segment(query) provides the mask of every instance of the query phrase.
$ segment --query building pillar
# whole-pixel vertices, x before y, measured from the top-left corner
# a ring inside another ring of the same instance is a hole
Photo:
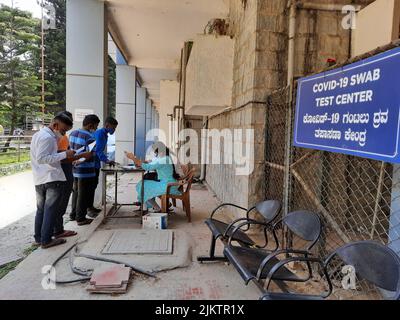
[[[146,126],[146,88],[137,88],[136,93],[136,133],[135,154],[136,156],[144,160],[145,154],[145,148]]]
[[[166,144],[169,148],[173,147],[172,143],[173,133],[170,129],[172,126],[171,118],[172,117],[168,116],[173,114],[174,107],[179,105],[179,82],[175,81],[167,80],[162,80],[160,83],[160,105],[158,117],[158,122],[157,127],[164,133],[165,137],[162,142]]]
[[[151,100],[147,98],[146,103],[146,130],[145,128],[146,133],[145,150],[146,153],[148,149],[152,144],[151,136],[148,134],[152,128],[152,122],[151,124],[152,116],[152,109],[153,109]]]
[[[135,148],[135,139],[136,117],[136,69],[134,66],[122,65],[116,65],[116,117],[119,123],[116,133],[116,162],[127,164],[127,160],[124,154],[124,151],[134,152]]]
[[[67,0],[66,5],[66,109],[72,113],[74,120],[74,129],[81,128],[84,117],[88,114],[96,114],[102,122],[105,116],[108,112],[107,107],[108,75],[108,32],[107,28],[105,7],[104,3],[96,0]],[[102,191],[104,186],[100,183],[96,191],[95,200],[95,205],[99,205],[102,201]]]
[[[66,21],[66,108],[73,114],[74,120],[74,128],[81,127],[83,119],[86,114],[96,114],[102,121],[107,111],[107,87],[108,77],[106,69],[107,53],[107,27],[105,23],[105,12],[104,3],[96,0],[67,0]]]

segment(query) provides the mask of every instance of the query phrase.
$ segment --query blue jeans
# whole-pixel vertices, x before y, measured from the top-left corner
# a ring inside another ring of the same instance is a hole
[[[58,213],[55,218],[54,235],[58,235],[64,233],[64,222],[63,217],[66,212],[71,194],[73,189],[73,184],[74,180],[73,173],[73,168],[72,164],[68,163],[62,163],[61,165],[64,173],[66,177],[67,181],[63,182],[63,186],[62,195],[60,201],[60,205]]]
[[[37,205],[37,210],[35,220],[35,233],[34,237],[36,242],[41,243],[43,246],[51,242],[54,230],[55,224],[55,220],[59,209],[60,203],[62,196],[63,186],[63,182],[53,182],[49,183],[35,186],[36,191]]]

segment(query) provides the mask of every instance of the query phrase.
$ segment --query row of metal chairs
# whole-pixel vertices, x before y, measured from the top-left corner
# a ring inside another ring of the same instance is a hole
[[[335,250],[325,259],[314,255],[311,251],[318,242],[323,228],[319,216],[315,213],[303,210],[292,212],[280,218],[281,205],[279,201],[273,200],[269,200],[258,203],[255,207],[247,209],[232,203],[224,203],[213,210],[210,217],[205,222],[211,231],[212,235],[209,255],[197,257],[199,262],[216,261],[229,261],[239,273],[247,285],[252,280],[262,292],[260,299],[265,300],[318,300],[328,298],[333,292],[332,280],[328,270],[333,260],[339,258],[342,264],[354,268],[356,279],[363,279],[372,284],[391,293],[387,298],[400,300],[400,258],[393,250],[382,244],[372,241],[360,241],[347,244]],[[312,272],[319,269],[320,279],[326,290],[317,294],[308,294],[291,292],[288,287],[287,282],[306,283],[315,278]],[[246,212],[246,217],[235,220],[228,224],[214,217],[220,209],[225,207],[233,207]],[[248,232],[251,226],[259,226],[265,239],[264,243],[260,245],[250,237]],[[304,263],[307,267],[306,276],[301,277],[291,270],[288,265],[295,262]],[[279,241],[278,232],[283,229],[287,230],[289,238],[296,239],[301,243],[300,249],[294,248],[293,241]],[[215,248],[217,239],[221,240],[224,245],[223,256],[215,256]],[[250,213],[257,211],[263,219],[258,220],[250,217]],[[272,281],[280,288],[281,292],[271,291],[270,285]],[[273,246],[268,246],[271,238],[274,242]]]

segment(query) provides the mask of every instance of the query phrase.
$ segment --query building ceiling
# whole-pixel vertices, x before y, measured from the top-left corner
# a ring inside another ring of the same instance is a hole
[[[139,76],[142,81],[142,86],[148,89],[149,97],[155,105],[159,105],[160,80],[177,80],[179,69],[181,50],[185,41],[192,40],[196,34],[203,33],[204,28],[212,18],[227,18],[229,8],[228,4],[229,0],[106,0],[110,31],[127,59],[129,65],[135,65],[138,69]]]

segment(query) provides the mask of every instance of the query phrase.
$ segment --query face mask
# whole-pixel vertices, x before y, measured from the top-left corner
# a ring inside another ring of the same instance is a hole
[[[112,135],[114,134],[115,130],[116,129],[110,128],[106,128],[106,132]]]
[[[57,139],[61,139],[63,136],[63,134],[59,131],[54,131],[54,135],[55,134]]]

